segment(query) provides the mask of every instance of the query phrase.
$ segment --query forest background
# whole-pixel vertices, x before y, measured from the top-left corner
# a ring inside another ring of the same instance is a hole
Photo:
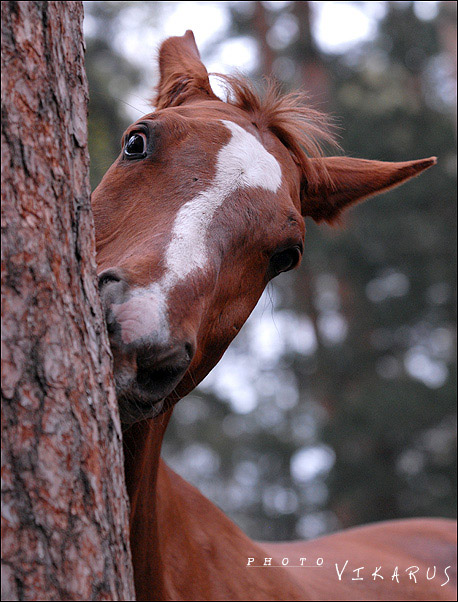
[[[340,230],[307,222],[305,254],[301,268],[276,280],[268,289],[238,337],[206,380],[176,408],[164,443],[166,462],[230,515],[252,538],[267,540],[308,538],[356,524],[408,516],[455,516],[456,500],[456,2],[235,2],[85,2],[86,67],[90,86],[89,133],[92,188],[119,154],[121,136],[128,124],[152,110],[149,102],[157,77],[155,58],[161,40],[193,28],[203,60],[210,72],[244,73],[261,86],[264,75],[276,78],[285,90],[306,89],[312,105],[334,116],[341,147],[351,156],[392,161],[438,156],[438,165],[405,186],[351,210]]]

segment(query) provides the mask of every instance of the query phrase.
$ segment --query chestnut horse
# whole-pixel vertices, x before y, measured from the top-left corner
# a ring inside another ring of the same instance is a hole
[[[121,153],[93,194],[100,287],[114,360],[114,375],[124,432],[126,481],[131,505],[131,544],[137,596],[141,600],[453,600],[453,525],[447,520],[422,519],[383,523],[362,527],[303,543],[255,543],[206,498],[166,466],[160,458],[161,442],[175,403],[193,389],[216,364],[249,315],[268,282],[277,275],[298,266],[304,248],[305,216],[332,224],[349,205],[398,185],[436,163],[435,158],[393,163],[338,157],[323,157],[319,145],[332,141],[323,115],[303,106],[295,95],[280,97],[272,87],[262,100],[245,80],[229,78],[232,96],[225,102],[215,95],[190,30],[182,37],[171,37],[162,44],[159,55],[160,79],[155,100],[156,111],[141,118],[125,131]]]

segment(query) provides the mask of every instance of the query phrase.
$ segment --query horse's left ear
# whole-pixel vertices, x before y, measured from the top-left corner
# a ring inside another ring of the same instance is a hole
[[[208,73],[200,58],[200,56],[192,30],[187,30],[183,36],[167,38],[162,44],[159,51],[159,60],[160,78],[154,103],[156,108],[160,109],[172,106],[177,106],[196,99],[206,99],[219,100],[212,90],[209,82]]]
[[[417,175],[437,162],[436,157],[406,162],[386,162],[358,159],[346,157],[328,157],[321,159],[310,159],[312,170],[315,175],[303,186],[301,202],[303,215],[312,217],[316,222],[325,221],[329,223],[337,221],[342,212],[352,205],[369,197],[386,191]]]

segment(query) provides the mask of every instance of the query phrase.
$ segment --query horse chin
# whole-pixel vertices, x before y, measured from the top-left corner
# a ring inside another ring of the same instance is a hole
[[[167,401],[166,397],[159,398],[149,395],[147,391],[143,391],[139,387],[135,385],[128,389],[116,387],[116,391],[121,422],[123,426],[129,426],[137,422],[158,417],[171,407]]]
[[[120,415],[121,423],[125,426],[129,426],[137,422],[148,419],[155,418],[167,411],[172,406],[165,391],[160,395],[150,387],[143,381],[135,377],[127,378],[125,374],[115,374],[115,387]]]
[[[138,371],[134,354],[125,354],[119,353],[117,348],[112,346],[114,363],[113,367],[115,388],[122,426],[129,426],[140,421],[157,417],[166,412],[173,404],[171,398],[180,376],[172,372],[158,370],[144,371]]]

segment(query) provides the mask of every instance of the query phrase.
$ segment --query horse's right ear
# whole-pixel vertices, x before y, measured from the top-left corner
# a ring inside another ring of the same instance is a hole
[[[180,105],[197,99],[220,100],[212,91],[209,81],[208,73],[200,58],[200,56],[192,30],[187,30],[183,36],[167,38],[162,44],[159,51],[159,60],[160,78],[154,103],[157,109]]]
[[[340,215],[349,207],[367,198],[387,191],[418,175],[423,171],[436,164],[436,157],[404,162],[386,162],[345,157],[326,157],[318,160],[309,158],[309,164],[314,170],[312,182],[303,186],[301,202],[303,217],[310,216],[317,222],[325,221],[329,223],[338,222]]]

